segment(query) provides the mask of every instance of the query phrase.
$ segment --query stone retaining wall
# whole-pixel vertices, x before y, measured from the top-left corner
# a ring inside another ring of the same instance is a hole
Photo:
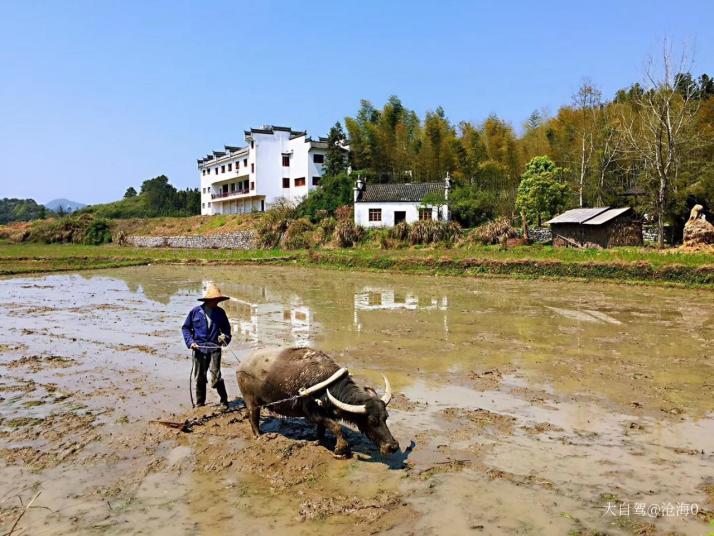
[[[546,242],[552,240],[552,235],[550,227],[537,227],[529,227],[528,231],[530,240],[534,242]]]
[[[220,234],[188,236],[143,236],[139,235],[127,236],[123,239],[122,244],[138,247],[144,247],[155,248],[159,247],[174,248],[211,249],[255,249],[255,235],[253,231],[240,231],[240,232]]]

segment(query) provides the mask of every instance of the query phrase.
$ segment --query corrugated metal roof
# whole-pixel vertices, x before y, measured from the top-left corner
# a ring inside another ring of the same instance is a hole
[[[608,210],[610,207],[600,207],[596,208],[584,208],[572,209],[565,212],[546,222],[548,224],[575,223],[579,223],[581,224],[590,219]]]
[[[413,183],[391,184],[366,184],[358,198],[357,202],[421,202],[426,195],[433,192],[443,192],[445,186],[443,182],[435,182],[431,183]]]
[[[613,208],[606,211],[584,222],[584,225],[600,225],[606,223],[619,216],[629,211],[631,207],[624,207],[620,208]]]

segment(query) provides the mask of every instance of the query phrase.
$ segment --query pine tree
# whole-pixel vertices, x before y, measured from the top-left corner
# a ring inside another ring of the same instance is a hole
[[[336,176],[346,170],[346,152],[344,148],[346,138],[342,126],[339,121],[330,129],[327,140],[327,150],[324,169],[324,175],[332,177]]]

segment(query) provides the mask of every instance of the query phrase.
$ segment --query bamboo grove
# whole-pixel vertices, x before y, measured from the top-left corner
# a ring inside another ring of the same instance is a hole
[[[605,100],[596,86],[589,81],[583,82],[573,100],[550,117],[537,111],[528,116],[519,134],[510,124],[494,115],[477,124],[466,121],[454,123],[440,106],[422,119],[393,95],[380,110],[366,100],[362,101],[356,115],[345,118],[346,133],[338,123],[331,132],[331,138],[344,136],[349,141],[351,166],[373,182],[433,181],[442,179],[448,171],[461,195],[474,200],[484,219],[496,216],[514,217],[516,192],[527,163],[535,156],[548,156],[557,166],[560,181],[567,185],[567,208],[632,204],[651,221],[680,228],[692,204],[700,203],[710,210],[714,205],[714,80],[706,74],[697,77],[685,72],[674,73],[666,61],[664,72],[659,78],[650,75],[644,85],[638,83],[617,92],[611,100]]]

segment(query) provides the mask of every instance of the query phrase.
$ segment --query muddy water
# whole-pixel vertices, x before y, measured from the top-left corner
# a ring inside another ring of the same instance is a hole
[[[705,534],[714,509],[714,301],[710,292],[627,286],[400,276],[282,268],[142,267],[77,274],[0,280],[7,304],[0,313],[4,333],[0,342],[0,534],[9,528],[31,496],[41,493],[17,526],[27,534],[95,533],[100,534],[348,533],[439,534]],[[360,434],[349,434],[356,456],[349,461],[333,459],[327,445],[315,445],[313,430],[299,421],[263,417],[266,435],[253,441],[238,400],[226,415],[211,408],[191,411],[188,390],[189,360],[178,331],[183,318],[208,279],[234,298],[224,304],[236,335],[223,367],[231,398],[239,397],[232,369],[249,350],[268,344],[312,345],[328,351],[358,379],[382,390],[381,373],[388,375],[397,394],[390,408],[390,428],[404,450],[397,455],[382,458]],[[180,422],[206,417],[187,434],[149,421]]]

